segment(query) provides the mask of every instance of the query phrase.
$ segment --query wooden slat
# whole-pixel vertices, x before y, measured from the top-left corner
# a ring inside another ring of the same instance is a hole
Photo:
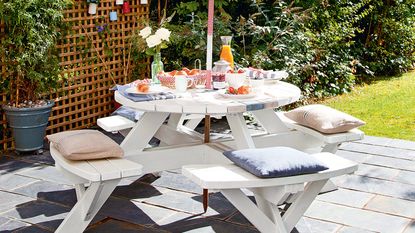
[[[225,189],[244,188],[267,187],[282,185],[301,183],[320,180],[327,179],[337,176],[352,173],[357,170],[358,166],[355,162],[350,161],[330,153],[320,153],[311,155],[323,162],[330,169],[316,173],[278,178],[269,178],[265,179],[259,178],[252,174],[237,166],[232,164],[228,165],[219,164],[215,165],[193,165],[183,166],[182,173],[203,188],[210,189]]]
[[[122,14],[122,6],[115,5],[115,0],[101,0],[96,15],[88,15],[88,6],[85,0],[75,0],[73,6],[65,11],[65,21],[70,22],[72,27],[70,33],[57,46],[60,53],[60,64],[64,71],[62,75],[68,78],[57,91],[50,93],[49,98],[56,100],[49,122],[47,134],[73,129],[79,129],[95,125],[98,118],[107,116],[113,109],[114,99],[113,94],[109,89],[114,86],[113,78],[119,85],[139,78],[130,75],[125,80],[124,73],[124,66],[128,64],[124,58],[129,54],[122,51],[128,51],[129,45],[128,40],[132,35],[133,29],[140,29],[149,17],[149,4],[141,5],[139,0],[130,0],[131,13]],[[13,148],[11,134],[7,126],[4,114],[0,118],[0,144],[3,150]],[[98,34],[96,26],[106,24],[110,32]],[[114,22],[109,21],[109,11],[117,11],[118,20]],[[0,104],[6,103],[10,97],[0,93]],[[7,71],[2,63],[0,55],[0,75]],[[85,53],[85,48],[91,41],[94,46],[89,48],[90,51]],[[133,69],[137,63],[130,59],[129,67]],[[149,66],[141,78],[149,77]],[[5,31],[0,21],[0,34]],[[141,62],[149,65],[149,58]],[[104,52],[110,50],[112,57]]]

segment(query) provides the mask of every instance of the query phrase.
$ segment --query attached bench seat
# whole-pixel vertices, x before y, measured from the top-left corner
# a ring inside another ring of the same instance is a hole
[[[288,128],[299,131],[317,138],[322,141],[326,144],[326,148],[323,148],[323,151],[326,152],[335,153],[337,150],[337,148],[341,143],[362,140],[364,137],[364,133],[358,129],[354,129],[347,132],[342,133],[330,134],[326,134],[322,133],[310,128],[303,126],[288,118],[284,114],[284,112],[276,112],[276,113],[280,119]]]
[[[51,155],[55,161],[55,167],[59,170],[75,185],[76,193],[78,201],[56,231],[62,233],[72,233],[83,232],[96,214],[114,190],[120,181],[124,178],[138,176],[142,174],[142,165],[136,163],[122,158],[111,158],[95,160],[75,161],[68,160],[61,155],[51,142],[50,149]]]
[[[191,165],[182,167],[182,173],[204,189],[213,189],[220,190],[225,197],[261,232],[286,233],[291,232],[294,227],[323,187],[330,178],[352,173],[357,170],[358,164],[330,153],[320,153],[311,155],[323,162],[329,169],[321,172],[309,174],[277,178],[259,178],[239,167],[233,164],[225,164]],[[241,188],[248,188],[254,193],[257,204],[254,204],[241,190]],[[285,213],[281,216],[278,209],[278,205],[289,201]]]

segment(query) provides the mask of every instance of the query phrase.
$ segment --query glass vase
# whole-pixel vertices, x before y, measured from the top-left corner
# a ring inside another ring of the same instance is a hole
[[[153,62],[151,64],[151,72],[152,82],[155,84],[159,84],[160,82],[157,77],[157,75],[160,71],[164,71],[164,66],[161,60],[161,53],[156,53],[153,58]]]

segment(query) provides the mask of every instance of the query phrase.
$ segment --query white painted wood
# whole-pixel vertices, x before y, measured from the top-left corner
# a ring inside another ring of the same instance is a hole
[[[283,233],[285,231],[279,232],[272,221],[261,211],[257,207],[241,190],[237,189],[228,189],[224,190],[221,190],[221,192],[247,219],[254,225],[258,228],[258,230],[264,233]]]
[[[322,179],[310,182],[306,186],[304,192],[300,194],[298,198],[294,201],[285,213],[283,217],[283,220],[286,224],[289,233],[294,228],[297,223],[319,193],[327,181],[327,179]]]
[[[264,103],[265,108],[269,109],[285,105],[297,101],[300,97],[300,89],[294,85],[283,82],[279,82],[265,86],[264,87],[264,94],[259,94],[251,99],[237,99],[239,100],[218,97],[218,94],[214,92],[199,93],[195,92],[187,93],[181,96],[182,98],[163,100],[136,102],[131,101],[123,96],[117,91],[115,93],[115,100],[121,104],[139,110],[151,112],[157,111],[160,112],[179,113],[202,114],[202,115],[209,114],[241,113],[246,111],[246,105],[253,102],[260,103]]]
[[[282,199],[288,195],[285,194],[290,193],[296,193],[304,190],[304,184],[302,183],[297,183],[299,184],[294,184],[275,187],[274,187],[252,188],[251,191],[257,195],[262,197],[272,204],[277,204],[281,203],[281,199]]]
[[[227,114],[226,117],[234,138],[237,150],[238,149],[242,149],[255,148],[255,145],[253,140],[248,129],[244,118],[242,113],[238,113],[236,114]]]
[[[126,153],[133,151],[141,151],[144,149],[160,127],[164,122],[169,114],[168,113],[146,112],[142,116],[137,122],[130,132],[125,138],[121,144],[124,151]]]
[[[124,117],[117,115],[113,116],[112,116],[101,118],[100,117],[97,121],[97,125],[103,129],[108,132],[113,132],[131,128],[135,125],[135,122],[132,121]]]
[[[184,125],[186,127],[190,129],[195,129],[200,123],[204,118],[199,118],[197,119],[191,119],[187,121]]]
[[[80,200],[83,195],[84,195],[85,191],[86,191],[85,186],[84,184],[75,184],[74,187],[75,185],[76,197],[77,195],[77,200]]]
[[[255,118],[267,132],[271,134],[285,132],[290,131],[290,130],[281,119],[277,116],[276,115],[273,109],[265,109],[263,110],[257,111],[253,111],[252,114],[253,114]]]
[[[191,135],[187,134],[180,129],[176,128],[170,127],[166,125],[162,125],[159,129],[154,136],[162,142],[168,145],[175,145],[186,144],[190,143],[201,142],[201,138]]]
[[[283,221],[279,213],[278,207],[269,202],[259,195],[255,195],[255,199],[258,207],[275,225],[277,232],[282,233],[289,233],[286,229],[285,223]]]
[[[170,113],[169,119],[167,125],[172,128],[175,129],[177,129],[178,126],[183,125],[183,123],[185,119],[185,114],[179,113],[172,113],[171,115]]]
[[[67,171],[87,180],[96,182],[101,180],[101,174],[93,167],[86,161],[73,161],[65,159],[56,149],[53,145],[52,142],[50,146],[50,151],[51,155],[55,161],[55,163],[59,164],[59,166]]]
[[[317,154],[313,154],[312,156],[324,162],[330,169],[321,172],[287,177],[262,179],[257,177],[241,168],[235,165],[212,164],[208,165],[191,165],[183,166],[182,170],[182,174],[186,176],[203,188],[208,189],[224,189],[247,188],[269,187],[302,183],[318,180],[327,179],[338,176],[352,173],[357,170],[358,166],[355,162],[350,161],[338,156],[328,153],[321,153]]]
[[[88,188],[72,209],[60,225],[55,232],[58,233],[79,233],[83,232],[96,214],[108,198],[118,184],[120,179],[107,181],[99,182],[93,182]]]

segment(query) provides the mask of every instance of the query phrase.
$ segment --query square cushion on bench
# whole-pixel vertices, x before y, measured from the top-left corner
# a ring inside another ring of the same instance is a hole
[[[233,151],[228,151],[224,152],[224,155],[238,166],[261,178],[271,178],[289,176],[311,173],[322,171],[328,169],[324,163],[306,153],[287,147],[270,147],[272,148],[253,149],[249,149]]]
[[[76,130],[74,131],[69,131],[48,135],[47,138],[53,143],[56,148],[66,159],[73,160],[84,160],[99,159],[113,157],[123,157],[123,151],[119,145],[111,139],[102,133],[96,130]]]
[[[345,113],[323,105],[315,105],[311,105],[300,107],[285,113],[284,115],[288,118],[301,125],[309,127],[323,133],[330,134],[345,132],[363,125],[366,123],[350,115]]]

